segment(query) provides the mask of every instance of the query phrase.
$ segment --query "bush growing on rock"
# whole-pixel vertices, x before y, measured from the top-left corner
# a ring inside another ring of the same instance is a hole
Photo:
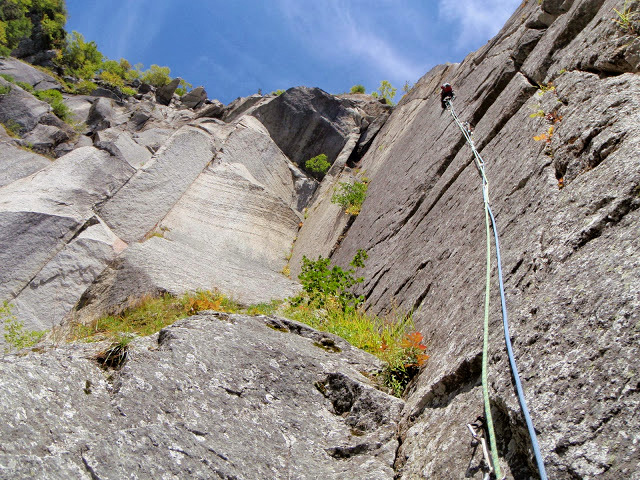
[[[46,102],[50,104],[55,115],[61,119],[68,122],[71,118],[71,113],[69,108],[64,104],[62,95],[59,91],[55,90],[36,91],[34,95],[41,100]]]
[[[378,96],[384,99],[388,105],[394,105],[393,100],[396,94],[397,89],[393,87],[389,81],[383,80],[380,85],[378,89]]]
[[[358,84],[351,87],[350,93],[355,94],[364,94],[365,92],[366,91],[364,86],[360,84]]]
[[[30,331],[24,329],[24,324],[16,318],[12,311],[12,306],[5,300],[0,307],[0,324],[2,325],[4,333],[3,334],[6,345],[4,349],[6,354],[13,350],[18,350],[32,346],[38,342],[46,332],[42,331]]]
[[[103,59],[103,55],[98,49],[97,44],[93,41],[86,42],[83,35],[74,30],[71,35],[68,35],[65,46],[57,57],[56,62],[62,69],[75,76],[82,79],[91,80],[101,67]]]
[[[142,73],[141,78],[143,82],[156,87],[161,87],[169,84],[171,80],[169,67],[163,67],[153,64],[149,69]]]
[[[362,181],[355,181],[354,183],[340,182],[331,199],[332,203],[340,205],[344,209],[346,213],[354,216],[359,214],[363,203],[366,197],[368,186],[368,179],[364,177]]]
[[[9,55],[19,44],[23,38],[37,35],[44,48],[58,48],[62,46],[65,34],[64,27],[66,20],[66,13],[64,0],[7,0],[0,3],[0,55]],[[33,27],[39,25],[38,29]]]
[[[364,296],[357,296],[350,291],[353,286],[363,282],[364,277],[354,277],[357,268],[363,268],[367,255],[365,250],[359,249],[350,264],[350,269],[344,270],[338,266],[329,267],[330,259],[321,257],[314,261],[310,260],[304,255],[302,269],[298,277],[305,293],[297,297],[294,303],[304,302],[322,307],[330,300],[334,300],[346,310],[350,307],[357,308],[364,299]]]
[[[331,165],[327,160],[327,156],[325,154],[321,154],[311,158],[305,162],[305,169],[313,175],[317,179],[321,180],[329,169]]]

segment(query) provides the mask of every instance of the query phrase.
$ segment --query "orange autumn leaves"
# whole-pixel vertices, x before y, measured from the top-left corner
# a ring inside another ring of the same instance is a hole
[[[421,367],[426,364],[427,360],[429,359],[429,355],[423,353],[427,347],[422,344],[423,336],[420,332],[415,331],[411,333],[406,334],[400,344],[401,347],[409,360],[405,365],[405,367],[410,367],[414,366]],[[387,350],[389,346],[384,340],[380,348],[383,351]]]

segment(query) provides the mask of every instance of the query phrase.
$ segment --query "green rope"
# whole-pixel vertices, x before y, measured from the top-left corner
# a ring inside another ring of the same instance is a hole
[[[487,209],[488,195],[488,186],[485,182],[483,186],[483,193],[485,209],[486,239],[487,250],[486,269],[485,307],[484,312],[484,335],[483,346],[482,369],[482,385],[484,402],[485,416],[490,443],[490,448],[493,466],[496,477],[501,480],[502,476],[497,451],[496,441],[490,405],[490,400],[488,388],[488,357],[489,335],[489,309],[490,293],[491,271],[491,240],[489,214]]]

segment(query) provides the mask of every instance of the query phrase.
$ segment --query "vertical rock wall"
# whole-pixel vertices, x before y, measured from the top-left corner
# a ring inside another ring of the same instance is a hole
[[[413,311],[417,329],[423,332],[431,359],[409,391],[401,430],[402,444],[395,464],[402,478],[480,478],[480,454],[469,445],[470,437],[465,425],[483,413],[480,381],[485,251],[481,182],[464,139],[448,112],[441,111],[438,95],[440,83],[451,82],[456,92],[455,109],[474,129],[475,142],[487,164],[492,206],[499,228],[514,347],[525,390],[550,478],[635,478],[640,468],[638,440],[640,395],[637,374],[639,366],[640,246],[638,235],[640,196],[640,118],[639,37],[622,31],[612,20],[621,2],[597,0],[524,2],[494,39],[459,64],[436,67],[402,100],[361,163],[371,179],[368,198],[333,259],[345,265],[359,247],[370,253],[363,288],[370,312],[385,313],[394,305]],[[531,478],[537,473],[506,358],[497,293],[491,299],[490,391],[502,466],[511,478]]]

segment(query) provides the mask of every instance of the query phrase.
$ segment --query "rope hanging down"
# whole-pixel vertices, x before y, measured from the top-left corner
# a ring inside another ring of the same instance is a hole
[[[484,171],[485,164],[475,146],[469,130],[459,119],[451,102],[454,97],[444,98],[443,103],[450,112],[464,136],[474,155],[475,164],[482,178],[482,187],[485,212],[485,220],[487,236],[487,273],[485,297],[484,339],[483,344],[482,381],[486,423],[489,435],[493,466],[490,470],[494,471],[497,478],[502,479],[497,452],[494,429],[490,409],[487,378],[488,362],[489,291],[490,287],[490,243],[489,220],[494,234],[497,266],[505,341],[511,369],[515,382],[518,397],[523,415],[525,419],[541,480],[547,480],[546,472],[539,448],[535,431],[527,406],[512,348],[510,337],[502,271],[498,232],[494,216],[490,207],[488,189],[488,180]]]

